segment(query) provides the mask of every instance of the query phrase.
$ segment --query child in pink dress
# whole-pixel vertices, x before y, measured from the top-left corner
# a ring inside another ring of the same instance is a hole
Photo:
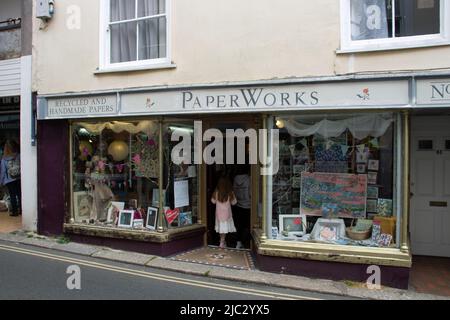
[[[237,201],[235,196],[232,190],[232,184],[227,178],[223,177],[219,179],[219,181],[216,190],[215,190],[211,199],[212,203],[216,205],[215,225],[215,229],[220,235],[220,248],[225,248],[225,242],[226,234],[236,232],[236,230],[233,219],[231,205],[235,205]]]

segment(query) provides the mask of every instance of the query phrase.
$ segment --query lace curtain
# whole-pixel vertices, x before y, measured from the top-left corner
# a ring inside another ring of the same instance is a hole
[[[367,137],[379,137],[384,135],[394,120],[391,118],[386,118],[379,115],[368,115],[366,116],[361,116],[338,120],[332,120],[324,119],[313,124],[306,124],[299,122],[294,119],[281,119],[284,123],[285,127],[288,131],[290,135],[297,137],[305,137],[317,134],[325,138],[338,137],[348,129],[354,138],[361,140]]]

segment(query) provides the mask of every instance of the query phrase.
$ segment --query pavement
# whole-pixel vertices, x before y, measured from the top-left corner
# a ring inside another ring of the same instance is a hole
[[[351,298],[381,300],[450,300],[450,297],[441,296],[419,293],[409,290],[403,290],[385,287],[378,289],[369,289],[363,284],[346,281],[335,281],[319,279],[314,279],[298,276],[272,273],[255,270],[238,270],[221,267],[178,261],[168,258],[131,252],[115,250],[109,248],[69,242],[64,238],[53,238],[41,236],[31,232],[17,231],[9,234],[0,234],[0,240],[12,243],[48,249],[100,259],[130,264],[138,266],[182,273],[194,276],[242,282],[252,284],[258,284],[294,290],[299,290],[307,292],[334,295],[344,298]]]

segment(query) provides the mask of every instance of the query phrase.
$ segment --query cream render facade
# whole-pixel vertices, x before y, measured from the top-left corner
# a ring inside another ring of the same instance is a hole
[[[170,27],[171,60],[175,67],[141,71],[106,73],[97,73],[100,62],[99,54],[101,46],[99,36],[100,1],[78,0],[74,1],[56,1],[56,15],[47,23],[34,19],[33,54],[33,90],[42,95],[142,87],[184,85],[316,77],[324,77],[362,73],[388,73],[408,71],[445,70],[450,69],[450,46],[357,53],[336,53],[340,48],[340,0],[307,1],[281,0],[275,3],[271,0],[225,1],[193,0],[187,1],[171,0]],[[68,24],[78,17],[72,11],[74,5],[80,9],[79,28],[68,29]]]

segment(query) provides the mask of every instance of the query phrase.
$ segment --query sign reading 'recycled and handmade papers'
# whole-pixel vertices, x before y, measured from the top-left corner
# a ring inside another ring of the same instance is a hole
[[[333,206],[336,217],[349,218],[361,218],[366,216],[367,175],[346,174],[332,173],[317,173],[302,172],[300,204],[300,210],[301,214],[319,216],[327,215],[327,208]]]

